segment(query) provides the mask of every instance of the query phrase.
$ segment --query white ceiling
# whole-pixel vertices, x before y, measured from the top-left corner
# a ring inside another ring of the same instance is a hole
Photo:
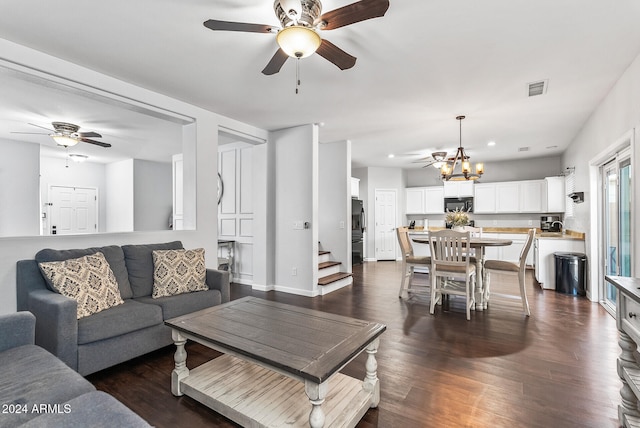
[[[278,47],[272,34],[213,32],[201,25],[208,18],[278,25],[270,0],[153,0],[93,2],[76,0],[38,1],[4,0],[0,20],[0,37],[10,40],[264,129],[273,130],[306,123],[325,123],[320,132],[321,142],[351,139],[354,166],[417,166],[410,162],[420,156],[387,158],[387,154],[426,154],[439,149],[453,150],[458,144],[457,115],[466,115],[462,130],[462,143],[474,160],[494,160],[555,155],[567,146],[602,99],[640,51],[640,3],[636,0],[392,0],[386,16],[320,34],[358,59],[354,68],[343,72],[316,54],[300,61],[301,93],[295,95],[295,61],[290,59],[277,75],[267,76],[260,73]],[[104,135],[103,140],[113,144],[128,139],[150,140],[143,131],[173,132],[155,122],[133,121],[123,113],[87,108],[77,112],[61,99],[54,107],[42,101],[5,96],[6,86],[0,86],[0,121],[12,121],[12,131],[25,130],[26,122],[45,124],[53,120],[71,121]],[[541,97],[527,98],[527,83],[548,78],[548,92]],[[323,0],[324,12],[349,4],[351,0]],[[528,152],[518,152],[520,147],[530,147]],[[6,138],[6,125],[0,132]],[[495,147],[486,146],[493,139]]]

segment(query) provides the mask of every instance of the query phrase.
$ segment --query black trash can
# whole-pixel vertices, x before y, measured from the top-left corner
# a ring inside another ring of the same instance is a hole
[[[585,254],[579,253],[572,253],[554,252],[555,262],[555,288],[556,292],[573,295],[586,296],[587,267],[587,258]]]

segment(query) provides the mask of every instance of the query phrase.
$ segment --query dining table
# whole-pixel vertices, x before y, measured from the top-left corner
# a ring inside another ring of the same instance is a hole
[[[487,308],[488,302],[485,297],[484,288],[484,271],[485,249],[487,247],[496,247],[512,245],[513,241],[509,239],[470,236],[469,246],[476,250],[476,267],[475,296],[475,300],[476,304],[475,309],[481,311]],[[412,240],[417,243],[426,244],[430,244],[430,240],[428,236],[420,237],[413,236]]]

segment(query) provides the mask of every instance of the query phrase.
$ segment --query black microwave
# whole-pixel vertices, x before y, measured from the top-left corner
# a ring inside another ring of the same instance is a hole
[[[460,211],[469,212],[473,212],[473,197],[463,197],[459,198],[444,198],[444,211],[446,212],[459,210]]]

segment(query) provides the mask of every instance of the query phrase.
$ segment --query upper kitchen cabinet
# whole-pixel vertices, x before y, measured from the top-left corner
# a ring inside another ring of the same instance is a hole
[[[425,188],[419,187],[415,188],[405,188],[406,210],[406,214],[424,214],[426,205],[425,200]]]
[[[487,213],[496,213],[496,188],[495,183],[486,183],[484,184],[476,184],[474,187],[474,213],[478,214]]]
[[[520,212],[520,182],[502,182],[500,183],[496,183],[496,212],[501,213],[516,213]]]
[[[565,207],[566,198],[565,193],[565,180],[563,176],[559,176],[555,177],[545,177],[546,189],[546,205],[544,208],[544,213],[565,213]]]
[[[474,181],[468,180],[463,181],[444,181],[444,198],[467,197],[474,197]]]
[[[547,193],[545,180],[532,180],[530,181],[526,181],[520,182],[520,213],[538,213],[543,212]]]
[[[478,214],[485,213],[540,213],[545,212],[546,198],[547,193],[545,180],[529,180],[527,181],[499,182],[493,183],[481,183],[475,185],[474,212]]]
[[[434,186],[425,188],[425,202],[426,200],[425,213],[428,214],[440,214],[444,213],[444,188],[441,186]]]
[[[405,188],[406,204],[406,214],[442,214],[444,211],[444,191],[442,186],[435,186],[431,187]]]
[[[351,197],[357,199],[359,199],[360,191],[359,187],[360,185],[360,179],[353,177],[351,177]]]

